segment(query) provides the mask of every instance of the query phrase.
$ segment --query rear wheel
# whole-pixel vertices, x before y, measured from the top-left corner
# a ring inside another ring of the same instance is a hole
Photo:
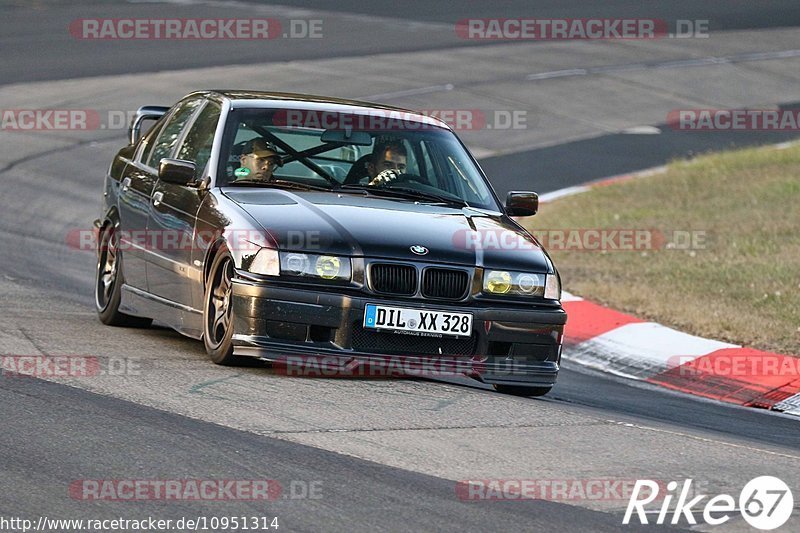
[[[505,394],[528,397],[538,397],[546,395],[552,388],[551,386],[545,387],[535,387],[512,385],[494,385],[495,391]]]
[[[122,265],[122,253],[119,247],[117,226],[111,225],[101,230],[98,243],[98,261],[96,269],[95,299],[98,316],[101,322],[107,325],[133,327],[147,327],[152,323],[152,319],[130,316],[119,311],[121,299],[121,287],[124,281]]]
[[[232,294],[233,260],[226,249],[222,249],[217,254],[212,263],[206,289],[204,308],[204,325],[203,336],[206,350],[211,360],[218,364],[226,365],[236,363],[239,359],[233,355],[233,345],[232,340],[233,330],[231,294]]]

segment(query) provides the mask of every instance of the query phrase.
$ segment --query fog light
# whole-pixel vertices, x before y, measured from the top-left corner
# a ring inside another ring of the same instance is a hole
[[[484,289],[490,293],[501,294],[505,294],[510,290],[511,286],[512,277],[510,273],[505,271],[490,271],[485,278],[484,285]]]
[[[320,256],[317,260],[315,269],[318,276],[324,279],[333,279],[339,276],[341,269],[341,262],[338,257],[330,256]]]

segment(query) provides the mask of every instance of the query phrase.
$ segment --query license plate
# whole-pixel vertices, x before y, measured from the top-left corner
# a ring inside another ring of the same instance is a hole
[[[367,304],[365,310],[364,327],[368,329],[374,329],[391,330],[416,333],[456,336],[470,336],[472,331],[472,314],[466,313],[457,313],[433,310],[413,309],[371,304]]]

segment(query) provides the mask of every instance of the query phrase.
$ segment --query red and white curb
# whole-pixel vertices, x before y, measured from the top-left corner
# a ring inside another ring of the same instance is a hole
[[[565,330],[563,358],[590,368],[628,378],[640,380],[682,392],[735,404],[783,411],[792,414],[800,415],[800,358],[787,355],[765,352],[687,334],[653,322],[646,322],[634,317],[602,306],[564,292],[561,301],[569,317]]]

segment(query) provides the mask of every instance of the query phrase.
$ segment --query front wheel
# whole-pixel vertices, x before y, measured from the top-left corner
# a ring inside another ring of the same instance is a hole
[[[538,397],[546,395],[552,388],[551,386],[543,387],[535,387],[512,385],[494,385],[495,391],[505,394],[528,397]]]
[[[121,287],[123,283],[122,254],[119,245],[117,226],[109,226],[100,232],[98,244],[98,260],[96,268],[95,299],[98,316],[101,322],[107,325],[133,327],[147,327],[152,323],[152,319],[132,316],[123,313],[119,311],[121,299]]]
[[[232,292],[232,281],[234,269],[232,258],[226,249],[221,249],[213,261],[206,288],[203,318],[204,325],[203,335],[206,351],[213,362],[223,365],[233,364],[237,359],[233,354],[233,345],[232,341],[233,329],[231,296]]]

